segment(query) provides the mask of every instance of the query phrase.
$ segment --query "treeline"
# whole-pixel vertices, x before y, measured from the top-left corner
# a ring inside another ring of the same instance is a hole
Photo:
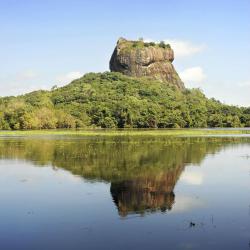
[[[146,78],[139,79],[125,76],[119,73],[114,73],[107,72],[103,73],[90,73],[62,88],[56,88],[50,91],[37,91],[21,96],[0,98],[0,130],[35,129],[72,128],[94,127],[111,128],[175,128],[220,127],[250,127],[250,108],[242,108],[234,106],[225,105],[214,99],[209,99],[198,89],[186,90],[182,92],[164,83]]]

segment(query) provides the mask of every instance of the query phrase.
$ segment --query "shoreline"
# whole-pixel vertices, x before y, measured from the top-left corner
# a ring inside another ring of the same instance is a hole
[[[250,136],[250,128],[206,128],[204,129],[118,129],[114,130],[110,129],[85,129],[73,130],[69,129],[61,130],[16,130],[0,131],[0,137],[8,137],[31,136],[48,136],[52,135],[65,136],[79,136],[92,137],[107,136],[112,137],[127,136],[157,136],[155,137],[162,136],[222,136]]]

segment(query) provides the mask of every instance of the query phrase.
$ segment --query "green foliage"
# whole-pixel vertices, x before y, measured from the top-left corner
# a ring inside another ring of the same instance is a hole
[[[171,48],[170,44],[167,44],[163,41],[162,40],[159,44],[159,48],[160,47],[165,49],[166,48],[170,49]]]
[[[142,49],[146,47],[155,47],[167,49],[171,49],[171,48],[170,44],[165,44],[164,40],[159,43],[151,42],[144,42],[143,38],[140,38],[136,41],[129,41],[125,40],[121,42],[127,46],[124,46],[123,50],[140,49]]]
[[[37,91],[24,95],[16,97],[12,97],[0,98],[0,129],[8,130],[27,129],[79,128],[84,127],[121,128],[184,128],[207,127],[239,127],[250,126],[250,108],[242,108],[226,105],[219,102],[214,99],[207,99],[199,89],[188,89],[182,92],[164,83],[147,78],[133,78],[117,73],[104,72],[106,73],[90,73],[62,88],[55,88],[51,91]]]
[[[55,140],[50,138],[43,138],[43,140],[28,138],[24,140],[10,139],[0,140],[0,157],[10,159],[20,159],[30,161],[36,165],[41,166],[50,164],[55,167],[66,169],[76,175],[82,176],[89,180],[116,181],[127,180],[140,177],[149,177],[157,176],[161,179],[162,174],[167,171],[181,167],[183,169],[186,164],[192,163],[198,165],[202,162],[207,154],[211,155],[233,145],[242,144],[249,144],[249,138],[236,137],[232,138],[228,137],[219,138],[209,137],[150,137],[139,137],[127,138],[121,137],[117,138],[104,136],[96,138],[85,138],[84,140],[72,139],[68,141],[64,139]]]
[[[162,41],[159,43],[159,47],[164,48],[165,48],[166,45],[164,41]]]

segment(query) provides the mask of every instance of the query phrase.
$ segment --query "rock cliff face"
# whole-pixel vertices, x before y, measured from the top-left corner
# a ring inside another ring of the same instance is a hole
[[[129,41],[121,37],[118,41],[110,60],[110,70],[116,72],[120,72],[128,76],[141,77],[145,76],[154,78],[167,83],[176,87],[181,90],[185,89],[184,85],[174,67],[172,63],[174,59],[174,52],[169,45],[163,43],[159,44],[151,43],[145,43],[142,41]]]

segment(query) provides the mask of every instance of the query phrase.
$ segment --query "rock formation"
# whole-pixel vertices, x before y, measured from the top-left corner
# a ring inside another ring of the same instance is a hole
[[[110,70],[116,72],[120,72],[126,75],[136,77],[150,77],[161,81],[174,86],[181,90],[185,89],[184,85],[174,67],[172,63],[174,59],[174,52],[171,48],[170,45],[162,43],[158,44],[154,43],[146,43],[142,41],[129,41],[121,37],[118,41],[110,60]]]
[[[174,187],[178,180],[180,175],[184,169],[185,165],[184,164],[172,169],[168,170],[155,175],[156,176],[146,176],[129,180],[118,182],[112,182],[110,190],[113,200],[117,207],[119,215],[123,217],[127,216],[129,214],[143,214],[147,212],[153,213],[159,211],[165,212],[171,210],[175,201]]]

